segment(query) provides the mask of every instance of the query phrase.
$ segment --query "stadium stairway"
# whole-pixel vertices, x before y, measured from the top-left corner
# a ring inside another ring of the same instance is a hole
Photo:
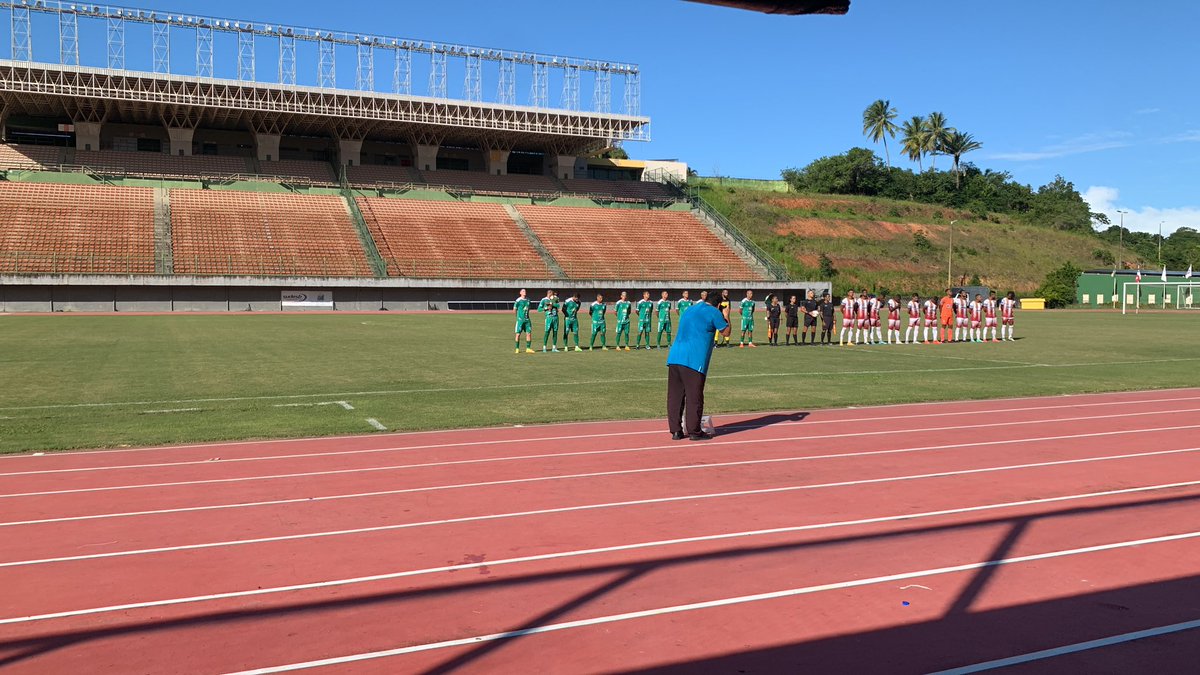
[[[565,279],[567,275],[561,266],[530,226],[526,220],[512,204],[505,204],[504,208],[507,213],[518,226],[529,242],[551,271],[555,277]]]
[[[174,274],[173,246],[171,232],[170,198],[168,188],[154,188],[154,229],[155,251],[155,274]]]

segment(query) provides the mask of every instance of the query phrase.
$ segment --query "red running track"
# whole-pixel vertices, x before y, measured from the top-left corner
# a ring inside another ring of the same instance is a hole
[[[0,458],[0,668],[4,673],[453,672],[805,672],[868,673],[981,672],[1196,672],[1200,637],[1200,389],[898,406],[722,417],[716,441],[672,443],[658,420],[156,448]]]

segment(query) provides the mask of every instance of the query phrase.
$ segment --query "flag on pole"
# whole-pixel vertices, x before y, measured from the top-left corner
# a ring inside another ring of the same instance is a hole
[[[1138,283],[1140,283],[1142,279],[1142,273],[1139,265],[1139,267],[1136,272],[1135,281]]]
[[[1165,264],[1164,266],[1160,277],[1162,282],[1167,282],[1167,270]]]
[[[1185,275],[1185,278],[1190,279],[1194,276],[1193,275],[1192,265],[1189,265]]]
[[[1115,272],[1116,272],[1115,268],[1114,268],[1109,276],[1115,278]]]

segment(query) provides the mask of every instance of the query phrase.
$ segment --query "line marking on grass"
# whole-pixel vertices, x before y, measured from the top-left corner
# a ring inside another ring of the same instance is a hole
[[[317,471],[156,483],[90,487],[36,492],[0,494],[0,499],[12,498],[183,486],[205,484],[218,484],[387,471],[471,464],[578,456],[588,456],[679,449],[677,442],[669,445],[647,446],[601,450],[442,461],[433,463],[391,465]],[[1033,422],[1021,421],[939,427],[923,429],[928,432],[951,431],[1031,424],[1041,424],[1131,417],[1152,414],[1171,414],[1200,411],[1191,409],[1066,418]],[[1150,433],[1200,428],[1200,424],[1168,427],[1147,428],[1070,435],[1040,439],[1024,439],[992,441],[921,447],[916,450],[979,446],[1039,440],[1055,440],[1136,433]],[[774,438],[706,442],[705,447],[714,447],[845,438],[896,434],[894,429],[859,432],[818,436],[797,436]],[[821,458],[867,456],[879,454],[897,454],[915,449],[898,449],[838,454],[812,457]],[[544,480],[548,478],[535,478],[500,482],[502,483]],[[463,445],[477,445],[481,442],[470,442]],[[688,465],[697,468],[712,465]],[[443,444],[432,447],[447,447]]]
[[[284,586],[151,601],[0,619],[0,625],[30,622],[51,619],[149,608],[252,596],[326,588],[447,572],[461,571],[483,567],[507,565],[685,544],[716,541],[894,522],[1053,503],[1149,492],[1200,485],[1200,480],[1183,483],[1174,483],[1077,494],[913,513],[756,530],[721,533],[566,551],[389,573]]]
[[[693,500],[762,495],[888,483],[1070,465],[1200,452],[1200,447],[1187,448],[1009,465],[824,483],[687,495],[544,509],[522,512],[463,517],[437,520],[295,534],[107,552],[103,553],[1,562],[0,569],[85,560],[103,559],[280,542],[392,531],[458,523],[501,519],[534,515],[545,515],[608,508],[649,505]],[[409,492],[421,492],[423,488],[416,488]]]
[[[524,389],[605,384],[628,384],[663,381],[663,377],[647,377],[580,381],[532,382],[464,387],[448,387],[303,394],[288,394],[234,397],[222,397],[145,401],[103,402],[0,407],[0,411],[45,410],[175,404],[257,401],[314,398],[336,398],[345,399],[367,396],[387,396],[472,391]],[[1061,364],[1046,364],[1010,365],[940,368],[935,372],[968,372],[1042,368],[1066,368],[1105,367],[1200,361],[1200,357],[1182,357],[1165,359],[1085,362]],[[718,374],[708,376],[707,380],[787,377],[802,376],[838,376],[922,373],[918,368],[905,369],[853,370]]]
[[[379,431],[387,431],[387,427],[382,424],[374,418],[367,418],[366,421],[370,426]]]
[[[204,408],[194,407],[190,408],[161,409],[159,410],[148,410],[142,411],[138,414],[163,414],[200,411]]]
[[[273,407],[305,407],[324,406],[337,405],[346,410],[354,410],[354,408],[348,401],[341,400],[337,401],[311,402],[279,404],[274,404]]]
[[[818,593],[949,574],[987,568],[1170,542],[1190,540],[1200,537],[1200,530],[1184,533],[1117,542],[936,568],[760,593],[594,617],[521,629],[390,649],[236,672],[230,675],[264,675],[351,663],[459,646],[474,645],[525,636],[666,615]],[[1176,625],[1189,628],[1198,622]]]

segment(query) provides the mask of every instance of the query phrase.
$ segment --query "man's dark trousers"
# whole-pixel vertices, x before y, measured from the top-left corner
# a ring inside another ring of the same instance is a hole
[[[669,429],[672,433],[697,434],[701,432],[700,424],[704,403],[704,390],[706,375],[685,366],[672,364],[668,366],[667,404]],[[682,425],[686,420],[686,430]]]

